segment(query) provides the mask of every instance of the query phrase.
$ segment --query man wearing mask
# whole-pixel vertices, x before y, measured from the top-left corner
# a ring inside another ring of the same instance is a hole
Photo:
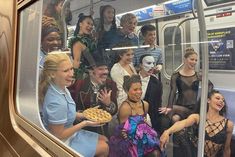
[[[149,108],[148,113],[150,117],[152,126],[155,130],[156,131],[160,134],[164,131],[165,127],[169,127],[163,124],[167,117],[161,116],[159,113],[158,108],[160,108],[162,104],[162,97],[163,89],[162,84],[156,76],[154,75],[153,74],[155,66],[155,61],[154,57],[150,54],[145,54],[141,56],[140,57],[139,61],[140,65],[140,69],[139,74],[141,78],[142,84],[142,99],[148,102],[149,104]]]
[[[105,110],[111,114],[112,115],[116,114],[118,108],[117,107],[117,90],[116,83],[113,81],[107,78],[109,73],[107,64],[105,60],[103,59],[102,55],[97,55],[101,53],[97,52],[93,56],[96,62],[96,66],[88,68],[88,75],[85,79],[77,80],[70,88],[70,90],[72,97],[76,103],[76,107],[77,111],[80,110],[82,111],[87,109],[91,107],[97,107]],[[108,137],[109,136],[108,129],[108,124],[105,124],[105,125],[97,127],[88,127],[84,129],[88,129],[87,130],[99,133]]]
[[[133,62],[134,66],[138,69],[136,70],[139,71],[140,61],[139,63],[140,56],[144,55],[145,54],[150,54],[154,57],[155,63],[156,64],[154,68],[154,72],[155,74],[161,71],[163,62],[162,56],[162,52],[161,48],[157,45],[156,44],[157,37],[156,30],[155,26],[151,25],[145,25],[141,27],[141,33],[143,37],[144,40],[143,43],[139,43],[141,44],[150,46],[147,48],[140,48],[135,50],[134,55]]]

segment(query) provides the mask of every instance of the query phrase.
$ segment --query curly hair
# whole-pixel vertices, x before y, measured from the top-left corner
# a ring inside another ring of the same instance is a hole
[[[135,83],[141,83],[141,79],[139,75],[133,74],[135,75],[129,76],[128,75],[124,76],[123,80],[124,78],[123,89],[124,89],[126,93],[130,90],[132,84]]]

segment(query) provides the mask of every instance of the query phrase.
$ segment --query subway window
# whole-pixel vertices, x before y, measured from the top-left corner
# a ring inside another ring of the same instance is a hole
[[[214,156],[231,155],[234,151],[230,145],[234,142],[233,120],[234,109],[232,105],[235,87],[228,84],[234,74],[233,68],[225,69],[220,67],[228,57],[232,68],[234,61],[234,34],[233,29],[235,25],[230,22],[234,15],[222,14],[213,15],[216,9],[210,8],[203,12],[208,16],[205,24],[208,28],[208,41],[201,42],[200,32],[198,22],[191,12],[191,1],[176,0],[167,2],[130,0],[126,1],[118,1],[44,0],[40,0],[21,10],[19,18],[19,35],[17,61],[17,78],[16,103],[17,111],[23,118],[37,127],[47,137],[63,145],[68,152],[72,150],[82,156],[143,156],[177,156],[194,157],[198,156],[199,127],[201,107],[208,107],[205,126],[205,138],[202,142],[205,146],[204,156]],[[209,43],[209,60],[208,64],[215,67],[208,72],[208,97],[206,104],[200,104],[201,94],[204,87],[201,81],[205,78],[199,70],[203,55],[202,48],[202,43]],[[209,138],[218,136],[216,135],[221,134],[219,142]],[[229,28],[222,24],[220,18],[224,19],[225,23],[230,24]],[[186,24],[179,23],[189,17]],[[225,112],[225,107],[229,108],[227,116]],[[231,10],[235,10],[235,4],[233,4]],[[220,81],[224,76],[226,81]]]

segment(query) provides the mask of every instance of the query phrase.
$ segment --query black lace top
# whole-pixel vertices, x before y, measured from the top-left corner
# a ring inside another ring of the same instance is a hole
[[[222,156],[223,149],[226,141],[226,136],[227,132],[226,131],[227,127],[228,119],[223,119],[220,121],[214,123],[210,122],[207,118],[206,123],[205,140],[205,146],[204,153],[205,157],[217,157]]]
[[[204,153],[204,157],[222,157],[227,135],[227,127],[228,119],[224,119],[226,118],[214,123],[207,119],[206,121],[205,132],[205,142]],[[200,125],[196,124],[186,129],[189,135],[190,140],[195,147],[196,149],[198,140],[197,134],[198,136],[198,130],[199,126]]]
[[[184,76],[177,72],[172,75],[171,80],[170,86],[171,88],[168,100],[168,107],[173,107],[173,105],[178,105],[186,107],[189,109],[195,109],[195,105],[197,104],[197,98],[199,86],[199,78],[197,73],[191,76]],[[178,90],[178,95],[177,93]]]

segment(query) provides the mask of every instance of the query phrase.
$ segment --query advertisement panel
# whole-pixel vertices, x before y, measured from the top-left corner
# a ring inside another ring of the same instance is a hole
[[[190,0],[176,0],[174,1],[166,2],[165,5],[165,9],[166,15],[178,14],[179,13],[187,12],[192,10],[192,1]]]
[[[208,44],[209,50],[209,67],[210,69],[221,70],[235,70],[235,46],[234,48],[235,40],[235,27],[230,27],[232,28],[226,28],[218,29],[208,30],[208,36],[209,46]]]

